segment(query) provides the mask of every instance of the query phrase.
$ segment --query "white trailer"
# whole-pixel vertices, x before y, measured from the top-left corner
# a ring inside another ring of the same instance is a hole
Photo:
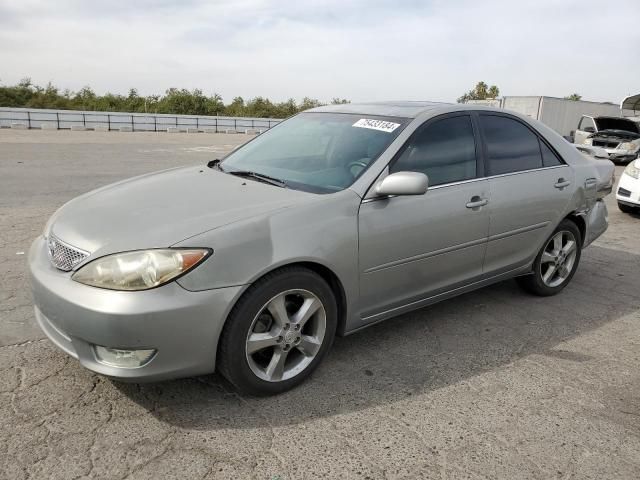
[[[582,116],[586,115],[595,117],[600,116],[612,116],[617,117],[621,116],[621,110],[619,105],[611,103],[604,103],[585,101],[577,101],[545,96],[506,96],[500,99],[481,101],[472,101],[468,103],[484,104],[514,111],[529,116],[538,120],[550,127],[562,136],[569,137],[576,128]]]

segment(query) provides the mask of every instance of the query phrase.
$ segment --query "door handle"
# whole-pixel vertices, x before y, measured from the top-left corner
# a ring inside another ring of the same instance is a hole
[[[561,189],[570,185],[571,182],[560,177],[554,185],[555,188],[560,189]]]
[[[466,205],[466,208],[471,208],[469,209],[478,208],[484,206],[488,204],[488,199],[484,199],[478,196],[473,196],[470,200]]]

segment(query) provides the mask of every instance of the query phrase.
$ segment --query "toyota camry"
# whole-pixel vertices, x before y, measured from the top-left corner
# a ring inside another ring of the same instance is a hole
[[[326,356],[336,335],[347,335],[378,322],[490,284],[512,278],[533,295],[555,295],[567,286],[578,268],[582,250],[607,229],[607,211],[602,198],[612,190],[614,168],[608,160],[591,160],[543,124],[515,113],[476,106],[420,102],[392,102],[319,107],[294,116],[245,144],[221,160],[144,175],[95,190],[68,202],[53,215],[30,249],[29,260],[37,323],[54,344],[94,372],[121,380],[151,381],[219,372],[241,392],[256,395],[274,394],[291,388],[306,379]]]

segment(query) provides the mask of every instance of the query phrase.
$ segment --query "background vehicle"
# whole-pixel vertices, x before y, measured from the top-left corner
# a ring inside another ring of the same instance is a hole
[[[616,193],[616,199],[620,210],[626,213],[631,213],[640,209],[640,159],[637,159],[630,162],[625,169],[619,181]]]
[[[203,374],[217,369],[242,392],[271,395],[303,382],[329,351],[335,334],[346,335],[385,319],[515,276],[525,289],[539,295],[555,295],[569,283],[579,264],[581,251],[608,228],[604,198],[613,188],[613,163],[588,158],[552,130],[528,117],[479,107],[421,102],[392,103],[335,105],[317,108],[287,120],[206,168],[188,167],[143,176],[93,191],[66,204],[50,220],[43,235],[34,242],[29,257],[37,320],[50,339],[92,371],[118,378],[140,381]]]
[[[610,159],[615,162],[630,161],[637,158],[640,151],[640,118],[634,117],[599,117],[583,116],[580,121],[574,135],[574,143],[595,147],[604,148],[609,155]]]
[[[469,104],[474,104],[498,107],[509,111],[513,111],[537,120],[543,123],[559,134],[572,141],[573,134],[576,126],[583,115],[598,116],[620,116],[621,111],[619,105],[613,103],[595,102],[580,100],[575,100],[546,96],[505,96],[498,99],[470,101]]]

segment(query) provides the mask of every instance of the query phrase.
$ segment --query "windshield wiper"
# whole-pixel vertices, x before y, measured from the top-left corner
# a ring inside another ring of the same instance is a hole
[[[245,178],[250,178],[259,181],[280,187],[285,188],[289,188],[285,181],[263,174],[251,171],[235,170],[237,171],[224,171],[227,173],[237,176]]]
[[[207,162],[207,167],[212,168],[218,169],[220,171],[233,175],[245,178],[251,178],[266,183],[284,188],[289,188],[285,181],[263,174],[251,171],[235,170],[237,171],[227,171],[222,168],[221,161],[220,159],[215,159]]]

